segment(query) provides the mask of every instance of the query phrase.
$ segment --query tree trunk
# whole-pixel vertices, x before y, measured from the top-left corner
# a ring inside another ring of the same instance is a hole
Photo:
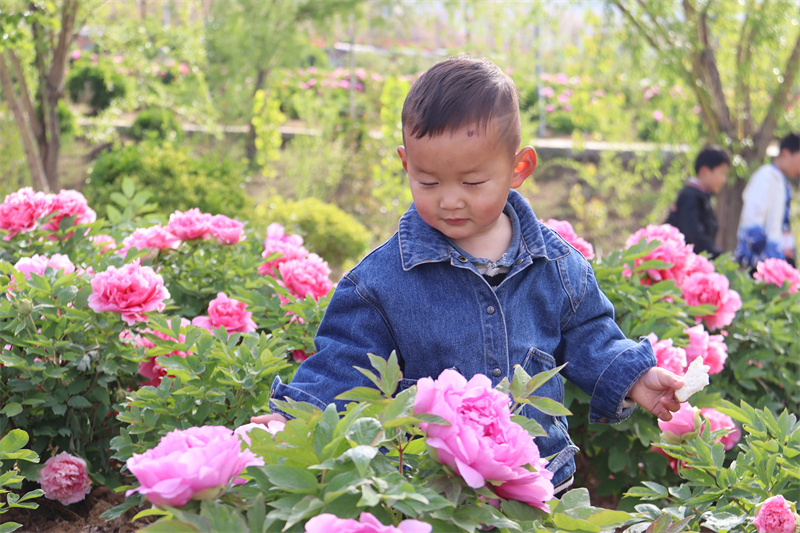
[[[743,179],[737,179],[726,186],[717,196],[717,211],[720,224],[720,229],[717,238],[717,242],[723,250],[733,252],[737,243],[737,234],[740,215],[743,206],[742,197],[742,193],[746,185],[747,181]]]
[[[246,155],[251,169],[256,168],[257,164],[256,158],[257,154],[256,142],[256,133],[255,126],[251,117],[248,127],[246,142]],[[253,92],[253,102],[257,92],[262,89],[267,76],[267,70],[259,68]]]

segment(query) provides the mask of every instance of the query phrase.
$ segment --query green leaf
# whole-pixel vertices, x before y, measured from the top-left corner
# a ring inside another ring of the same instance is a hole
[[[21,404],[17,402],[8,402],[0,411],[0,415],[4,415],[10,418],[19,415],[24,410]]]
[[[378,448],[370,446],[359,445],[344,452],[341,457],[345,457],[352,460],[361,476],[365,476],[370,463],[379,452]]]
[[[139,533],[204,533],[201,529],[190,523],[176,520],[160,520],[140,530]]]
[[[531,397],[520,399],[518,403],[525,403],[531,405],[543,413],[552,416],[568,416],[572,414],[564,405],[550,398],[544,397],[537,397],[531,396]]]
[[[380,437],[383,435],[383,428],[378,420],[371,418],[360,418],[353,423],[350,429],[346,434],[346,438],[352,443],[359,445],[375,446],[386,439]]]
[[[0,454],[14,452],[24,447],[27,443],[29,439],[28,434],[24,431],[20,429],[13,429],[0,440]]]
[[[308,492],[315,491],[318,487],[316,476],[303,469],[280,465],[271,465],[262,467],[262,471],[267,475],[271,483],[277,487],[290,492]]]
[[[553,514],[552,517],[553,523],[559,528],[564,530],[577,532],[598,533],[602,531],[600,527],[585,520],[575,518],[562,514]]]

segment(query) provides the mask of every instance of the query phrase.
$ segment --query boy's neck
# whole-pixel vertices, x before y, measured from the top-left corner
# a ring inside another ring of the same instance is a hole
[[[453,240],[455,244],[475,258],[484,258],[493,261],[499,260],[503,254],[507,252],[512,240],[513,234],[513,229],[511,221],[504,212],[498,219],[489,232],[463,239]]]

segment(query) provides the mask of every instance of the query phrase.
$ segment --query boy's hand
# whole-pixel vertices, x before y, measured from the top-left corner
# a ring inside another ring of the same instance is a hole
[[[661,420],[668,421],[672,419],[672,413],[680,410],[680,404],[675,397],[675,390],[683,387],[683,381],[680,377],[665,369],[653,367],[641,376],[628,393],[628,397],[657,416]]]
[[[288,419],[280,414],[276,413],[269,414],[256,416],[250,418],[251,423],[261,424],[266,426],[271,421],[276,421],[284,423],[288,422]]]

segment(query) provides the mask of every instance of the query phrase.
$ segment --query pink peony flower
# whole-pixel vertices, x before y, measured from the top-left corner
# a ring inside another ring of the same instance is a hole
[[[553,219],[548,219],[544,224],[555,231],[571,245],[575,248],[588,260],[592,260],[595,256],[592,245],[584,239],[577,236],[570,222]]]
[[[701,414],[709,424],[711,430],[714,431],[725,429],[729,430],[725,434],[715,439],[715,442],[722,442],[726,451],[732,449],[741,437],[741,431],[730,416],[724,414],[712,408],[701,408]]]
[[[438,415],[449,422],[449,426],[420,422],[420,426],[427,437],[427,445],[433,449],[438,460],[458,473],[470,487],[481,488],[488,482],[498,496],[522,501],[549,512],[545,502],[553,498],[552,473],[545,469],[547,462],[540,457],[538,448],[527,431],[511,420],[509,396],[491,387],[491,381],[485,375],[477,374],[468,381],[456,371],[448,369],[442,372],[438,379],[423,378],[418,381],[414,409],[414,414],[427,413]]]
[[[305,525],[305,533],[428,533],[432,532],[432,526],[423,522],[411,519],[403,520],[398,526],[384,525],[373,515],[367,512],[362,512],[358,520],[352,519],[342,519],[330,513],[324,513],[311,518]]]
[[[211,235],[217,239],[219,243],[225,245],[236,244],[245,238],[244,225],[243,223],[223,215],[215,215],[210,219],[209,227]]]
[[[758,533],[794,533],[797,526],[797,519],[793,505],[789,502],[781,495],[777,495],[768,498],[761,503],[757,508],[757,512],[756,517],[753,523]]]
[[[208,308],[208,316],[203,316],[197,317],[191,321],[196,326],[201,327],[211,332],[223,326],[229,334],[236,332],[253,332],[258,328],[252,318],[252,313],[245,310],[247,305],[243,302],[230,298],[224,293],[220,292],[215,299],[210,302]]]
[[[661,268],[652,268],[645,271],[647,279],[643,279],[644,284],[666,280],[674,280],[679,286],[686,275],[687,264],[689,266],[693,252],[693,245],[687,245],[681,232],[673,226],[666,224],[661,225],[649,225],[637,231],[626,240],[625,247],[627,249],[637,244],[643,239],[647,242],[658,240],[661,244],[651,252],[635,261],[635,267],[646,261],[657,260],[672,265]],[[626,269],[625,275],[630,275],[630,269]]]
[[[308,251],[302,246],[304,240],[298,235],[285,235],[283,226],[277,223],[273,223],[268,226],[262,257],[265,259],[276,253],[277,257],[266,262],[259,267],[258,272],[263,275],[274,275],[278,265],[284,262],[296,259],[303,259],[308,255]]]
[[[251,445],[250,432],[255,429],[265,431],[273,435],[283,431],[285,427],[285,423],[283,422],[273,420],[266,424],[250,423],[240,426],[233,431],[237,435],[249,446]]]
[[[181,240],[167,229],[158,224],[147,228],[138,228],[130,235],[123,240],[122,247],[117,253],[121,255],[125,256],[130,249],[135,247],[139,250],[150,250],[147,256],[149,258],[155,258],[158,254],[160,250],[173,249],[177,248],[180,244]]]
[[[144,495],[154,505],[182,506],[192,499],[198,500],[216,498],[247,466],[263,466],[264,462],[249,450],[242,450],[240,438],[231,430],[221,426],[205,426],[172,431],[163,437],[157,446],[140,454],[134,454],[126,463],[128,468],[140,483],[140,487],[126,491],[126,497],[137,492]]]
[[[88,305],[96,312],[119,312],[123,320],[130,325],[138,321],[147,321],[146,312],[163,310],[165,306],[164,302],[170,295],[164,284],[162,277],[154,272],[151,267],[142,267],[138,261],[123,266],[118,269],[111,265],[106,271],[95,274],[92,279],[91,284],[93,292],[88,299]]]
[[[116,242],[112,236],[104,234],[99,234],[101,235],[96,235],[91,238],[93,245],[100,248],[100,255],[108,251],[113,251],[116,247]]]
[[[170,215],[167,230],[173,234],[178,238],[186,241],[207,238],[210,232],[209,225],[212,215],[200,212],[199,208],[194,208],[184,212],[176,211]]]
[[[682,403],[679,411],[673,413],[673,418],[669,421],[659,420],[658,424],[662,432],[661,437],[667,442],[673,444],[678,444],[688,439],[696,436],[701,428],[700,413],[699,409],[691,406],[688,402]]]
[[[35,192],[29,186],[7,195],[0,207],[0,229],[9,232],[3,240],[9,240],[20,233],[33,230],[41,217],[50,212],[50,205],[53,197],[42,192]]]
[[[680,376],[684,374],[687,366],[687,355],[683,348],[673,346],[673,339],[666,339],[659,341],[655,334],[651,334],[647,336],[651,343],[656,357],[658,367],[668,370]]]
[[[311,253],[305,259],[294,259],[280,263],[277,268],[281,278],[281,284],[287,288],[292,295],[299,299],[303,299],[309,294],[316,300],[326,295],[334,287],[330,277],[331,271],[327,264],[316,254]]]
[[[58,232],[60,221],[65,217],[75,217],[74,225],[93,223],[96,219],[96,213],[89,207],[86,199],[80,192],[73,190],[62,190],[56,195],[51,195],[51,200],[48,212],[45,214],[55,213],[42,227],[42,229],[53,232]],[[72,236],[71,232],[68,236]]]
[[[694,273],[686,278],[681,285],[685,302],[688,306],[711,305],[716,308],[712,314],[698,317],[698,321],[702,320],[710,331],[730,325],[736,313],[742,306],[741,298],[737,292],[729,289],[729,281],[724,275],[716,273]]]
[[[711,273],[715,272],[715,268],[712,262],[707,257],[693,253],[688,258],[686,266],[685,277],[698,272],[707,273]]]
[[[753,277],[758,280],[766,284],[776,285],[781,287],[788,282],[788,294],[796,294],[800,288],[800,272],[784,260],[775,258],[768,258],[758,263]]]
[[[703,363],[709,366],[709,374],[716,374],[722,371],[725,362],[727,358],[727,346],[722,335],[710,335],[704,328],[702,324],[697,324],[699,325],[683,330],[689,337],[689,345],[685,348],[687,359],[687,363],[690,363],[699,356],[703,358]]]
[[[67,274],[75,272],[75,267],[67,255],[60,254],[55,254],[49,258],[43,255],[35,255],[31,257],[21,258],[14,266],[15,269],[25,274],[25,279],[30,279],[31,274],[44,275],[46,268],[50,268],[54,270],[62,270]]]
[[[303,350],[292,350],[292,357],[295,362],[301,363],[316,352],[308,353]]]
[[[82,501],[90,491],[91,484],[86,469],[85,461],[66,452],[62,452],[49,458],[39,473],[39,481],[46,498],[56,500],[65,505]]]

